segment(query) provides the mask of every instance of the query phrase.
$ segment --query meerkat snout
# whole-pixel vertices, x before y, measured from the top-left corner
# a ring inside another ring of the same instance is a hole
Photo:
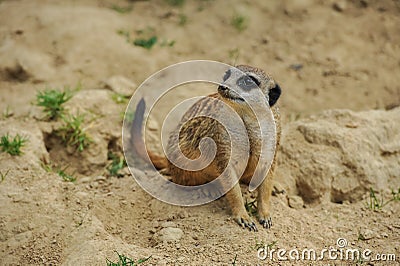
[[[218,88],[218,91],[224,92],[230,89],[222,85],[221,84]]]

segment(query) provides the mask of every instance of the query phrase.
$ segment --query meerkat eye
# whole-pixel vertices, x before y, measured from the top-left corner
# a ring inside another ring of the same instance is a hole
[[[231,75],[231,71],[229,68],[225,73],[223,77],[223,81],[226,81]]]
[[[255,77],[250,75],[249,77],[257,84],[258,87],[261,83],[256,77]]]

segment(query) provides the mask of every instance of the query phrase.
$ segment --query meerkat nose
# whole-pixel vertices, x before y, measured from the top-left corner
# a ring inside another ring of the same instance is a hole
[[[228,88],[224,86],[220,85],[218,89],[222,91],[228,90]]]

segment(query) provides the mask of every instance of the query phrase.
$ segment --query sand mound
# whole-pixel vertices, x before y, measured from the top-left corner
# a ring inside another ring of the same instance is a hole
[[[399,186],[400,166],[400,129],[397,121],[400,116],[400,108],[389,111],[378,111],[354,112],[347,110],[330,110],[315,116],[289,124],[285,129],[279,157],[280,166],[279,171],[284,183],[290,184],[289,190],[299,194],[308,203],[313,203],[325,201],[340,203],[347,201],[353,202],[361,199],[370,188],[386,191]]]

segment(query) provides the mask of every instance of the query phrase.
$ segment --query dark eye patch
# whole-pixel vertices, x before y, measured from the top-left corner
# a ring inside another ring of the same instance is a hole
[[[223,81],[226,81],[231,75],[231,71],[229,68],[225,73],[223,77]]]
[[[249,90],[257,87],[257,83],[254,81],[254,77],[253,77],[246,75],[241,77],[237,80],[237,85],[243,89],[245,90]]]

